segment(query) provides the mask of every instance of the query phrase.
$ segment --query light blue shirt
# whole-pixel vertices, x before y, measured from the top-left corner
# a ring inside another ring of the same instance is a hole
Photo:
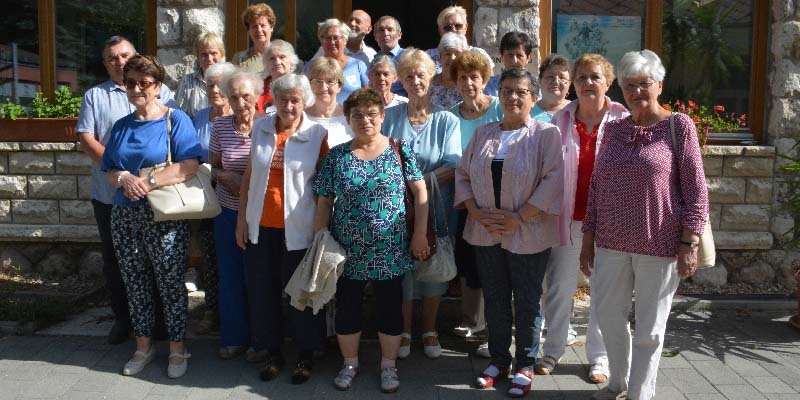
[[[412,148],[417,158],[417,163],[421,173],[426,174],[438,168],[456,168],[462,154],[459,119],[453,114],[445,110],[435,110],[423,131],[417,133],[411,125],[408,118],[408,104],[401,104],[385,110],[385,118],[382,125],[382,131],[385,135],[402,140]],[[450,235],[454,235],[456,231],[456,213],[452,206],[453,202],[454,182],[452,181],[445,185],[440,185],[442,202],[446,207],[445,212],[446,216],[442,215],[441,209],[437,210],[437,229],[439,236],[444,236],[445,220]]]
[[[409,96],[406,91],[403,87],[401,83],[402,78],[398,75],[398,80],[392,84],[390,91],[395,94],[405,97]],[[387,53],[382,53],[392,57],[392,58],[396,66],[404,50],[398,44]]]
[[[461,145],[462,151],[465,150],[477,127],[487,123],[499,121],[503,119],[503,112],[497,97],[491,97],[489,106],[486,112],[478,118],[470,120],[464,119],[460,111],[460,105],[464,102],[460,102],[448,110],[458,117],[460,122]]]
[[[490,77],[484,90],[484,93],[490,96],[498,97],[499,95],[500,79],[502,72],[497,74]]]
[[[201,163],[208,163],[208,153],[210,140],[212,121],[209,120],[211,110],[211,106],[198,111],[192,119],[193,124],[196,131],[198,141],[199,141],[203,151],[201,158]]]
[[[337,95],[337,103],[342,105],[352,92],[353,92],[369,84],[368,71],[367,65],[362,61],[354,57],[349,57],[348,61],[343,69],[344,83],[341,91]]]
[[[544,122],[550,123],[554,115],[548,113],[539,106],[538,102],[531,110],[530,114],[531,118]]]
[[[112,81],[108,80],[89,89],[84,95],[81,106],[76,127],[76,133],[92,133],[96,139],[105,147],[108,143],[111,130],[115,122],[121,118],[133,112],[135,108],[129,102],[125,90]],[[93,164],[91,174],[91,198],[106,204],[112,204],[116,190],[109,182],[104,172],[100,170],[100,166]],[[160,95],[161,102],[171,107],[177,106],[173,100],[173,92],[163,83]]]

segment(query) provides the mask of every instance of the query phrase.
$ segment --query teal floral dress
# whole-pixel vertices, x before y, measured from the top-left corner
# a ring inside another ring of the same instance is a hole
[[[409,251],[409,239],[405,220],[406,212],[404,203],[405,181],[416,181],[424,178],[417,167],[415,154],[404,144],[401,148],[404,160],[405,180],[403,171],[391,146],[373,160],[362,160],[354,155],[349,142],[334,147],[330,150],[316,179],[314,189],[318,194],[335,200],[330,230],[335,240],[345,248],[347,253],[344,275],[352,280],[388,280],[405,274],[413,266]]]

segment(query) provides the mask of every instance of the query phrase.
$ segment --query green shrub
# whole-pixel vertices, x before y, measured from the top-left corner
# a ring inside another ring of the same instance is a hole
[[[0,103],[0,119],[7,119],[14,120],[20,117],[24,117],[27,115],[24,107],[14,103],[12,103],[10,99],[6,99],[6,103]]]
[[[70,88],[66,86],[60,86],[55,93],[55,101],[51,102],[40,92],[37,93],[31,104],[30,111],[30,116],[37,118],[60,118],[77,117],[80,109],[82,97],[73,95]]]

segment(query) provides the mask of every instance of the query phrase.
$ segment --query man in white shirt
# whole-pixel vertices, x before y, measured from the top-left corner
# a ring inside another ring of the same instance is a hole
[[[347,40],[346,46],[344,51],[346,55],[362,61],[368,66],[371,64],[372,60],[376,54],[376,50],[365,44],[364,39],[366,35],[372,32],[371,17],[363,10],[357,9],[352,12],[347,21],[347,25],[351,28],[351,34]],[[323,55],[321,46],[312,58],[312,60]]]

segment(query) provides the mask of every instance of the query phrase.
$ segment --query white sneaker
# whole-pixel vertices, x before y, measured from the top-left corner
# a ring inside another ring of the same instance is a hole
[[[488,342],[483,342],[485,343],[480,344],[476,350],[475,355],[480,357],[483,358],[487,358],[487,359],[491,358],[491,355],[489,351]]]
[[[411,335],[408,333],[402,333],[402,338],[401,345],[398,351],[398,359],[404,359],[410,356],[411,350]],[[404,345],[402,341],[404,341],[407,340],[407,343]]]
[[[566,345],[568,347],[573,345],[576,341],[577,336],[577,332],[570,326],[568,331]]]
[[[442,352],[442,348],[438,340],[438,334],[435,332],[426,332],[421,335],[424,343],[425,338],[432,337],[436,339],[436,345],[424,345],[423,347],[424,353],[427,357],[431,359],[435,359],[440,357]]]
[[[194,292],[198,290],[196,282],[198,277],[196,268],[190,268],[186,270],[184,276],[184,280],[186,288],[188,292]]]
[[[619,392],[613,391],[607,387],[604,387],[594,393],[591,397],[592,400],[627,400],[627,392],[625,391]]]

